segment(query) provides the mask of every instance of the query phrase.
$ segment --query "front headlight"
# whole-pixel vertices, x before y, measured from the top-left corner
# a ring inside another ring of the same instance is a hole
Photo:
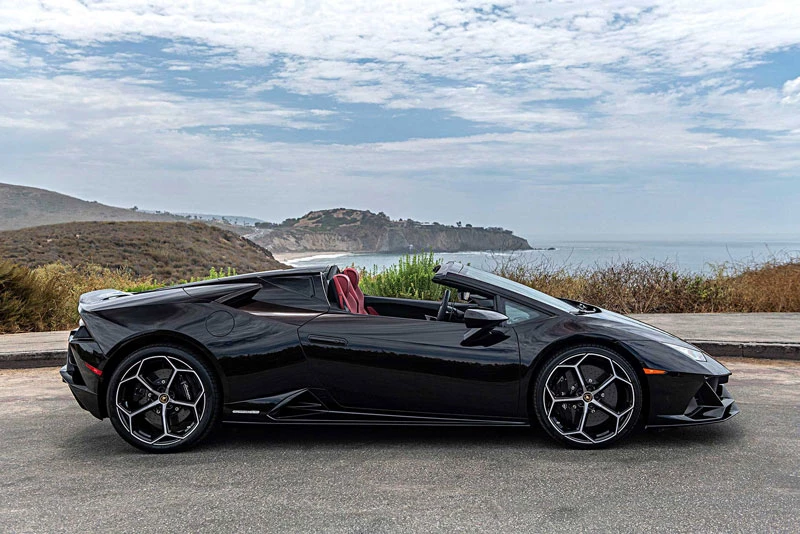
[[[663,344],[673,349],[696,361],[700,361],[703,362],[707,361],[705,355],[702,351],[685,347],[678,345],[667,343]]]

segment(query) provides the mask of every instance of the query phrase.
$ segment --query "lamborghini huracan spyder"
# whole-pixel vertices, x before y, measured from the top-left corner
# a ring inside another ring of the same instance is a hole
[[[604,447],[629,435],[635,428],[701,424],[725,421],[739,412],[725,386],[731,372],[696,347],[651,326],[585,303],[556,298],[488,272],[453,262],[437,267],[432,280],[446,287],[441,302],[369,296],[360,292],[358,272],[351,268],[299,268],[242,275],[132,294],[106,289],[81,295],[80,326],[70,334],[67,364],[59,371],[80,405],[98,418],[109,417],[116,431],[132,445],[151,452],[175,451],[197,444],[221,421],[278,424],[453,425],[540,425],[551,437],[567,445],[585,448]]]

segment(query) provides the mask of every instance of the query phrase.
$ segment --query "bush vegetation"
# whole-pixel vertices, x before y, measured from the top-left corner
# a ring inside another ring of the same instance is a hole
[[[75,328],[79,319],[77,308],[79,297],[83,293],[99,289],[112,288],[130,292],[137,292],[155,289],[168,285],[151,277],[134,275],[130,270],[104,268],[94,265],[71,266],[61,263],[50,264],[32,269],[3,260],[0,264],[0,333],[61,330]],[[218,270],[212,267],[207,277],[189,279],[193,281],[235,275],[236,271],[230,267]],[[188,280],[180,280],[180,284]]]
[[[581,301],[622,313],[777,312],[800,312],[800,257],[774,257],[766,262],[730,263],[712,266],[709,273],[700,274],[683,272],[668,262],[638,262],[623,260],[587,267],[570,268],[556,265],[544,259],[537,262],[522,262],[516,257],[496,262],[493,270],[497,274],[555,296]],[[432,269],[442,259],[435,259],[432,253],[403,256],[398,264],[383,270],[362,271],[361,287],[367,295],[441,300],[444,288],[431,282]]]
[[[380,270],[376,266],[370,271],[362,270],[359,286],[366,295],[428,300],[440,300],[446,288],[431,281],[433,274],[433,268],[443,260],[435,258],[433,253],[420,253],[412,255],[408,254],[401,257],[396,265]]]
[[[569,268],[555,265],[547,261],[522,263],[513,259],[496,264],[495,273],[556,296],[585,302],[622,313],[776,312],[800,312],[800,257],[774,257],[766,262],[728,263],[712,266],[709,273],[700,274],[683,272],[668,262],[636,262],[626,260],[596,265],[592,267]]]
[[[623,313],[734,312],[800,312],[800,257],[785,257],[759,263],[718,265],[706,274],[684,273],[668,263],[620,261],[588,267],[570,269],[547,262],[525,263],[514,260],[499,262],[495,268],[496,273],[553,295],[583,301]],[[112,269],[89,265],[74,267],[59,262],[32,269],[5,261],[0,263],[0,332],[47,331],[73,328],[78,322],[77,304],[80,293],[105,288],[114,288],[126,291],[141,291],[162,287],[165,283],[152,277],[135,275],[130,270]],[[396,265],[383,269],[362,270],[362,290],[369,295],[434,300],[441,300],[444,288],[431,282],[433,266],[442,261],[430,253],[403,256]],[[211,269],[208,279],[235,274],[235,269]]]

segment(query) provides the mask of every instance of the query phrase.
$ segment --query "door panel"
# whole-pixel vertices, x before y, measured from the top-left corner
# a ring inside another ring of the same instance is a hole
[[[492,346],[465,347],[460,344],[467,327],[463,324],[378,316],[329,313],[320,316],[300,328],[300,336],[302,345],[316,378],[343,407],[356,409],[467,416],[517,417],[519,413],[520,358],[516,333],[510,328],[500,328]]]
[[[365,305],[372,307],[382,316],[398,317],[410,319],[417,319],[424,320],[426,315],[436,316],[440,306],[439,302],[411,299],[365,296]]]

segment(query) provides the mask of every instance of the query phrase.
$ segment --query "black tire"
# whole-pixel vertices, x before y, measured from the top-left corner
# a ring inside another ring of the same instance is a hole
[[[155,453],[175,452],[188,449],[203,440],[219,421],[222,409],[222,393],[214,372],[202,359],[180,347],[168,345],[155,345],[142,348],[125,357],[116,368],[109,381],[106,393],[106,404],[109,417],[117,433],[129,443],[142,450]]]
[[[550,437],[567,446],[585,449],[596,449],[610,446],[629,435],[637,425],[642,411],[643,399],[641,384],[634,369],[627,360],[612,350],[598,345],[581,345],[565,349],[549,357],[536,378],[532,401],[536,418]]]

